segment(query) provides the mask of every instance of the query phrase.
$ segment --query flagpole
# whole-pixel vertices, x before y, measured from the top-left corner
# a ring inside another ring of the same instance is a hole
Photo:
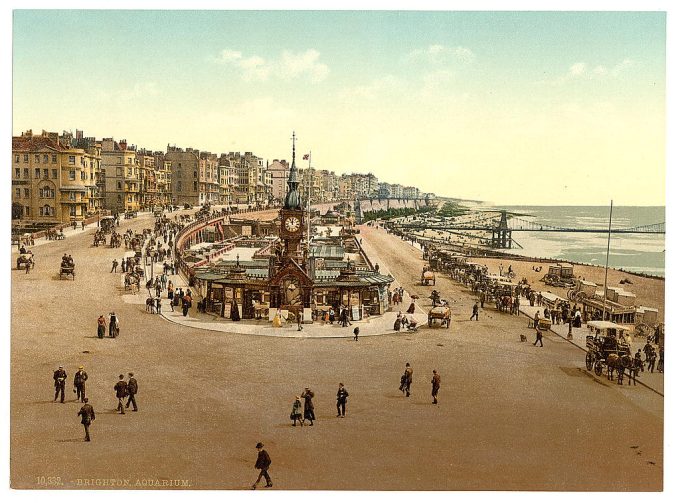
[[[611,232],[611,228],[613,205],[613,200],[610,200],[610,208],[609,223],[608,232],[607,249],[605,270],[604,289],[603,312],[603,321],[605,321],[607,298],[608,272],[608,266],[610,247]]]
[[[307,237],[308,249],[312,250],[311,249],[311,149],[308,155],[308,202],[307,207],[308,212],[307,221]]]

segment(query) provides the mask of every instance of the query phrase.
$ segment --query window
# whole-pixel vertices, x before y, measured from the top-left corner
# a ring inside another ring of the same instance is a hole
[[[117,190],[122,190],[122,182],[118,181],[117,184]]]
[[[24,154],[23,159],[24,162],[27,163],[29,162],[29,154]]]
[[[25,209],[25,215],[27,216],[31,216],[31,208],[28,206],[26,206]]]
[[[15,156],[15,163],[19,163],[20,161],[20,156],[21,155],[17,154]]]
[[[122,202],[122,198],[121,194],[118,194],[117,199],[117,200],[120,204],[121,200]]]
[[[21,190],[20,188],[16,188],[15,190],[15,194],[16,198],[20,198],[21,196]]]
[[[40,178],[40,170],[39,168],[35,168],[35,178]]]
[[[83,171],[81,171],[81,180],[86,180],[87,176],[87,174]]]
[[[57,170],[58,169],[52,169],[52,178],[55,179],[58,177]]]
[[[76,171],[74,170],[70,170],[69,173],[69,180],[75,180],[75,175]]]
[[[196,191],[198,190],[197,184],[198,185],[196,181],[194,181],[193,186],[193,190]]]
[[[76,206],[74,205],[75,206],[71,206],[69,210],[69,213],[71,217],[75,217],[76,215]]]
[[[128,202],[132,202],[132,196],[130,195],[128,195]]]
[[[20,168],[15,168],[15,178],[20,178],[21,172]]]
[[[75,201],[76,197],[75,196],[75,192],[71,191],[70,193],[69,191],[69,200],[74,201]]]
[[[29,178],[29,170],[28,168],[24,168],[23,173],[24,178]]]
[[[182,183],[183,182],[179,181],[177,183],[177,190],[178,192],[182,192]]]
[[[35,163],[40,163],[40,156],[39,154],[35,154],[34,159]]]
[[[24,188],[24,197],[26,198],[30,198],[30,189],[28,188]]]
[[[69,155],[68,160],[69,165],[75,165],[76,158],[74,157],[76,156],[70,156]]]
[[[119,177],[123,176],[122,173],[122,169],[121,167],[117,167],[116,170],[116,176]]]
[[[43,169],[43,178],[47,179],[48,177],[49,179],[49,170],[47,169]]]
[[[132,170],[129,166],[127,169],[127,175],[128,177],[132,176]]]
[[[52,156],[52,163],[57,163],[57,156],[58,155],[54,154]]]
[[[49,161],[49,156],[48,154],[44,154],[43,157],[43,163],[47,164]]]
[[[197,177],[197,171],[194,171],[194,179],[198,178]]]

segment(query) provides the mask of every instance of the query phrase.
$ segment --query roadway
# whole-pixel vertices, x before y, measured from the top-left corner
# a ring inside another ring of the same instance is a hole
[[[455,320],[451,328],[422,329],[413,335],[370,337],[354,342],[348,339],[291,339],[210,332],[172,324],[123,299],[119,274],[110,274],[111,261],[122,256],[124,249],[92,248],[92,229],[35,247],[37,266],[29,275],[12,269],[11,476],[12,488],[42,488],[40,476],[59,477],[62,488],[82,488],[85,479],[141,480],[186,480],[192,489],[247,489],[255,478],[255,443],[262,441],[273,460],[271,471],[275,489],[512,490],[662,490],[663,398],[647,389],[617,386],[583,372],[583,352],[558,337],[545,337],[543,348],[534,347],[525,319],[482,309],[479,322],[468,321],[472,298],[448,279],[439,278],[436,288],[453,303]],[[369,252],[378,256],[381,271],[390,272],[408,291],[421,295],[423,307],[431,287],[417,286],[422,262],[418,251],[385,231],[362,227],[362,239]],[[98,416],[91,428],[92,442],[86,443],[76,414],[80,407],[67,385],[67,404],[53,403],[52,372],[63,363],[71,379],[79,364],[89,373],[88,394]],[[139,383],[139,413],[116,414],[113,387],[119,374],[134,371]],[[314,390],[317,419],[314,426],[292,428],[288,418],[293,400],[308,385]],[[96,339],[96,318],[113,310],[122,318],[119,339]],[[406,360],[415,368],[413,395],[407,399],[396,389]],[[341,380],[350,392],[347,418],[335,418],[335,393]],[[57,278],[62,254],[72,253],[78,268],[75,281]],[[431,405],[429,381],[435,367],[443,377],[439,406]],[[120,229],[152,227],[152,216],[121,222]],[[530,337],[529,344],[518,341],[521,332]]]

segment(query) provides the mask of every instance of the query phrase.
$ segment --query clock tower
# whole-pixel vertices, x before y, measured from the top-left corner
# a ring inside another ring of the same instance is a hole
[[[295,162],[295,134],[293,131],[293,144],[291,168],[288,183],[288,191],[285,198],[283,207],[280,212],[281,222],[280,235],[281,239],[284,243],[284,256],[291,258],[300,265],[304,264],[302,255],[301,242],[303,238],[304,230],[304,213],[301,203],[301,196],[298,189],[299,185],[298,172]]]

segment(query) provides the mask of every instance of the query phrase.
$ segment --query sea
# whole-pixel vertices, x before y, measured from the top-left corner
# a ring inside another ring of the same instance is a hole
[[[515,231],[511,236],[522,246],[508,250],[512,253],[525,256],[544,258],[604,266],[607,258],[607,233],[574,233],[527,231]],[[665,277],[665,234],[611,234],[609,258],[609,267],[656,276]],[[505,209],[510,213],[519,214],[518,218],[535,222],[539,224],[565,228],[608,228],[610,206],[485,206],[478,209]],[[650,207],[614,206],[612,213],[612,229],[649,225],[665,222],[665,206]]]

